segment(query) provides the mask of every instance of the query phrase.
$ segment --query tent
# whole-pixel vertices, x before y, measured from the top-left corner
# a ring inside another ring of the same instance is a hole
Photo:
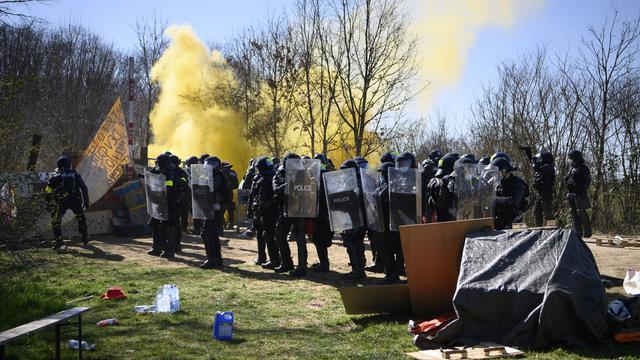
[[[540,349],[555,346],[591,346],[609,338],[607,323],[607,300],[595,260],[587,245],[570,230],[539,230],[496,231],[468,234],[463,249],[457,286],[452,302],[457,318],[433,336],[419,335],[415,344],[422,348],[434,348],[455,343],[467,345],[490,341],[512,346],[534,349]]]

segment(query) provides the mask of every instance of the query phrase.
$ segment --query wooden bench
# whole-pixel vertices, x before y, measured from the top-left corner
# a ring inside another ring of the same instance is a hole
[[[89,307],[76,307],[71,309],[65,310],[43,318],[5,331],[0,333],[0,360],[4,360],[4,348],[5,344],[36,331],[45,329],[54,326],[55,330],[55,347],[56,359],[60,360],[60,330],[61,326],[73,325],[77,326],[78,332],[78,340],[81,345],[82,341],[82,327],[81,314],[89,310]],[[79,358],[82,359],[82,346],[80,345],[78,350]],[[67,320],[77,316],[77,322],[70,322]]]

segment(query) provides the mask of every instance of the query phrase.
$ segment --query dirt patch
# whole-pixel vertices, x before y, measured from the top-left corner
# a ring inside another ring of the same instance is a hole
[[[183,235],[183,253],[177,254],[175,259],[169,260],[147,255],[146,251],[151,247],[152,239],[148,237],[130,238],[121,238],[110,236],[101,236],[95,237],[88,247],[82,247],[78,242],[70,243],[67,251],[80,256],[107,260],[122,264],[131,263],[153,267],[198,267],[205,259],[204,247],[199,237],[192,235]],[[585,241],[593,253],[602,274],[617,278],[624,278],[627,269],[633,268],[640,269],[640,247],[632,246],[621,248],[607,244],[607,239],[614,237],[605,235],[598,235]],[[257,257],[257,244],[255,238],[246,239],[238,237],[235,231],[222,238],[222,252],[225,265],[233,267],[243,264],[253,264],[253,260]],[[350,271],[349,259],[340,239],[335,238],[329,250],[331,265],[331,272],[311,275],[314,279],[325,285],[331,284],[335,285],[348,284],[343,275]],[[258,276],[263,276],[273,280],[274,272],[257,266],[249,268],[250,272]],[[316,263],[317,259],[314,245],[308,242],[308,264]],[[289,242],[295,264],[297,257],[297,250],[294,242]],[[373,259],[367,243],[366,257],[369,262]],[[384,275],[367,273],[373,280]],[[320,303],[310,303],[309,308],[321,307]],[[602,246],[596,246],[596,239],[603,239]]]

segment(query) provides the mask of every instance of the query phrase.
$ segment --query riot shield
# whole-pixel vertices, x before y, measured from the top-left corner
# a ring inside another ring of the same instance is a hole
[[[192,215],[194,219],[209,220],[214,219],[215,209],[215,203],[212,168],[209,166],[201,164],[191,164],[191,173]]]
[[[455,177],[455,192],[457,200],[457,210],[455,215],[457,220],[466,220],[493,217],[493,211],[496,194],[496,186],[500,180],[500,171],[495,167],[488,168],[484,165],[472,164],[460,164],[454,169]]]
[[[168,202],[166,182],[166,178],[165,175],[148,172],[145,172],[145,189],[147,204],[147,211],[150,216],[158,220],[165,221],[169,220]]]
[[[397,231],[401,225],[417,224],[421,223],[422,203],[421,174],[417,169],[409,168],[389,168],[389,208],[390,230]]]
[[[377,172],[366,170],[368,171],[360,170],[364,201],[366,221],[368,229],[379,232],[384,232],[384,227],[382,202],[376,191],[379,182]]]
[[[314,159],[286,159],[286,172],[285,176],[287,185],[287,217],[292,218],[315,218],[318,214],[318,201],[320,173],[320,160]]]
[[[330,226],[332,231],[337,232],[364,227],[363,215],[361,208],[361,196],[357,178],[356,169],[352,168],[345,169],[324,173],[324,184],[329,213]]]

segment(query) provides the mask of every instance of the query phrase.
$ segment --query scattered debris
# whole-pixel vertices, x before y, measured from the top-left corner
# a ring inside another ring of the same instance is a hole
[[[107,300],[116,299],[127,298],[127,296],[124,292],[122,288],[118,287],[112,287],[108,289],[106,293],[102,294],[100,297],[103,299]]]
[[[457,347],[446,349],[442,348],[437,350],[430,350],[408,353],[406,354],[412,358],[422,360],[457,359],[492,359],[506,357],[513,357],[526,354],[523,351],[513,348],[491,343],[482,343],[478,345],[469,347]]]
[[[629,295],[636,296],[640,295],[640,272],[636,271],[633,269],[628,269],[623,284],[624,289]]]
[[[155,307],[156,312],[163,313],[172,313],[176,312],[180,310],[180,303],[179,290],[175,284],[165,284],[158,292],[156,296]]]
[[[212,337],[218,340],[233,340],[233,334],[234,316],[233,312],[225,312],[217,311],[214,319],[214,323]]]
[[[99,321],[97,324],[98,327],[106,327],[120,324],[117,318],[109,318],[111,319],[107,319]]]
[[[139,306],[134,306],[134,311],[139,314],[150,313],[154,313],[156,312],[156,308],[155,305],[137,305]]]
[[[78,350],[80,344],[78,340],[72,339],[68,341],[68,346],[69,348],[74,350]],[[82,349],[85,350],[95,350],[96,344],[92,344],[85,342],[87,341],[82,341]]]
[[[66,302],[67,305],[78,302],[90,299],[94,297],[93,295],[87,295],[89,296],[84,296],[84,297],[73,300]]]

